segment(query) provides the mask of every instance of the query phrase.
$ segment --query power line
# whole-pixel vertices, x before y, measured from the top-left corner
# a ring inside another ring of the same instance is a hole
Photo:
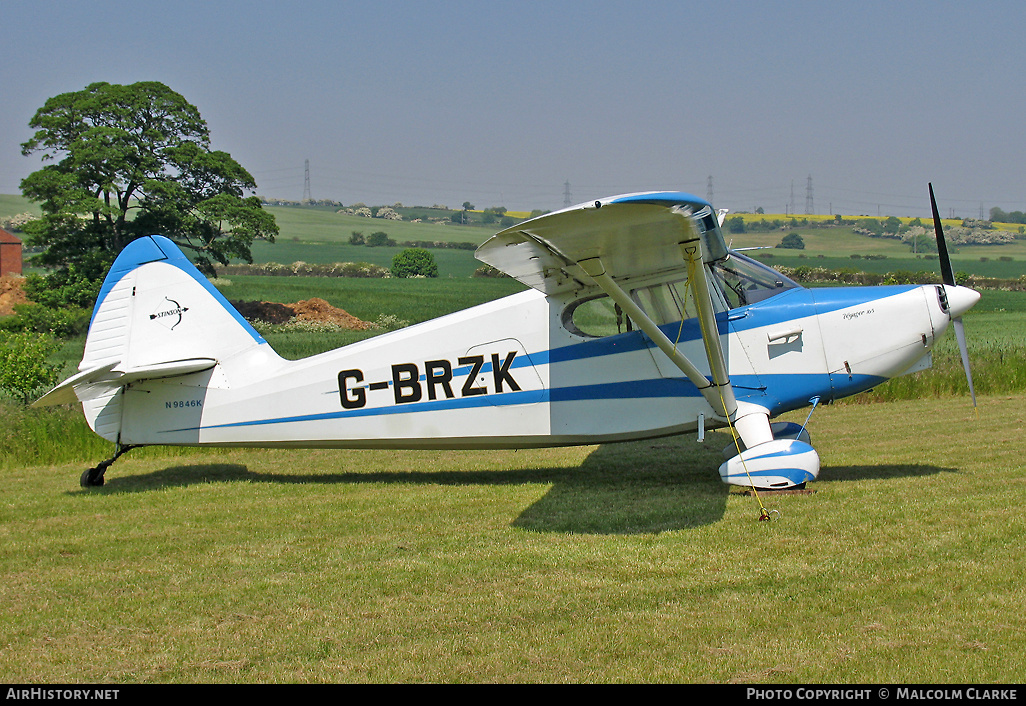
[[[309,166],[309,161],[308,158],[305,162],[305,173],[304,182],[303,201],[306,202],[312,201]]]

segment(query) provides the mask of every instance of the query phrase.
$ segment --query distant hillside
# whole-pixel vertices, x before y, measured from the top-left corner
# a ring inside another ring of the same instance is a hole
[[[0,219],[6,218],[27,212],[37,216],[41,213],[39,206],[20,195],[0,195]]]
[[[434,222],[423,220],[419,222],[392,220],[351,215],[324,209],[286,206],[265,206],[266,210],[274,216],[280,230],[279,241],[293,240],[323,243],[348,243],[353,231],[360,232],[365,237],[377,232],[384,232],[394,241],[466,242],[478,245],[499,230],[501,226],[457,225],[450,221]]]
[[[366,217],[335,212],[338,206],[266,205],[281,229],[276,244],[254,243],[253,253],[255,262],[297,263],[367,262],[387,268],[403,243],[469,244],[475,248],[504,227],[499,223],[482,223],[480,211],[467,211],[469,223],[461,226],[451,221],[452,209],[396,206],[394,210],[405,218],[412,217],[420,222]],[[743,220],[744,228],[733,228],[725,222],[725,238],[736,248],[766,248],[749,253],[769,264],[791,267],[807,265],[875,272],[933,270],[937,268],[935,256],[911,253],[909,246],[896,238],[870,237],[855,222],[836,223],[833,216],[788,217],[778,214],[729,213],[728,218]],[[1021,239],[1021,225],[993,224],[994,230],[1020,236],[1003,245],[957,245],[949,237],[949,245],[956,269],[982,276],[1013,278],[1026,273],[1026,239]],[[470,249],[437,248],[433,252],[444,276],[470,276],[479,265]],[[0,195],[0,219],[28,212],[39,215],[39,207],[19,195]],[[381,231],[397,246],[376,248],[349,244],[354,231],[366,237]],[[801,251],[777,248],[785,232],[799,232],[805,244]],[[946,231],[953,235],[962,222],[943,220]],[[923,222],[932,241],[932,226],[928,218]],[[900,219],[906,226],[909,219]]]
[[[334,209],[296,206],[265,206],[266,210],[274,215],[280,229],[280,240],[292,240],[321,243],[346,243],[354,231],[362,232],[365,237],[375,232],[385,232],[394,241],[468,242],[478,245],[500,229],[500,224],[482,224],[481,213],[468,212],[470,222],[466,225],[455,224],[449,218],[454,211],[427,209],[402,209],[404,217],[422,215],[421,222],[399,221],[336,213]],[[38,205],[19,195],[0,195],[0,219],[26,213],[38,216],[41,212]]]

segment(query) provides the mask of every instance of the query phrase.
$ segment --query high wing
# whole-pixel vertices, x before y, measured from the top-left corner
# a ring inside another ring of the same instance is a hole
[[[705,262],[721,259],[728,253],[718,225],[718,215],[704,199],[682,192],[646,192],[620,196],[570,207],[523,222],[498,233],[477,249],[476,257],[532,288],[550,294],[597,286],[577,263],[599,257],[616,282],[683,269],[679,242],[700,238]]]
[[[693,195],[679,192],[645,192],[614,197],[565,209],[532,219],[498,233],[477,249],[476,257],[546,295],[577,289],[599,288],[615,301],[696,386],[716,413],[725,418],[737,416],[738,406],[731,387],[714,312],[705,266],[728,255],[719,226],[719,216],[709,203]],[[693,362],[687,359],[623,289],[628,280],[686,271],[695,289],[700,324],[712,378],[710,382]]]

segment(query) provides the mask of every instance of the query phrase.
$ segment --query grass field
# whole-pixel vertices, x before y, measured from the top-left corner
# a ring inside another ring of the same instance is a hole
[[[965,320],[981,404],[973,411],[950,332],[938,347],[933,370],[893,381],[849,404],[822,405],[809,425],[824,466],[810,494],[750,496],[720,483],[716,470],[729,439],[721,432],[616,445],[494,452],[426,452],[139,449],[116,462],[102,488],[79,488],[79,474],[112,451],[73,410],[20,410],[0,404],[0,536],[0,672],[7,683],[586,682],[789,683],[1017,683],[1026,672],[1026,606],[1022,442],[1026,412],[1026,294],[988,291]],[[291,302],[317,295],[367,321],[386,314],[415,323],[521,289],[511,280],[470,278],[457,260],[436,280],[234,277],[222,289],[229,298]],[[365,260],[357,257],[311,257],[315,250],[385,251],[347,245],[351,223],[296,219],[269,250],[279,262]],[[267,338],[282,355],[299,358],[370,334],[274,334]],[[858,241],[835,235],[834,249],[810,236],[811,252],[843,259]],[[70,369],[81,355],[80,340],[61,352]],[[489,235],[486,229],[423,225],[428,227]],[[463,257],[474,264],[470,251],[434,250]],[[763,505],[774,520],[757,521]]]
[[[314,264],[329,264],[339,262],[364,262],[387,268],[391,267],[394,256],[403,250],[403,246],[387,247],[376,247],[356,246],[345,243],[329,243],[279,240],[275,243],[257,242],[252,249],[254,262],[278,262],[284,264],[299,262]],[[454,249],[431,249],[430,251],[438,266],[440,279],[472,277],[475,270],[484,264],[474,258],[473,251]]]
[[[628,444],[498,452],[423,452],[142,449],[117,462],[102,489],[82,490],[77,476],[111,451],[73,411],[56,410],[36,423],[5,430],[41,455],[33,461],[0,464],[4,484],[0,640],[0,671],[11,683],[100,682],[504,682],[1016,683],[1026,667],[1022,544],[1026,527],[1020,508],[1025,478],[1021,452],[1026,393],[981,394],[977,413],[959,389],[924,398],[883,403],[820,406],[809,425],[824,466],[811,494],[749,496],[721,484],[715,470],[728,439],[722,432]],[[1024,294],[989,291],[965,321],[971,339],[1007,350],[1023,343]],[[435,284],[426,280],[332,280],[331,284],[378,287]],[[396,291],[362,291],[366,317],[397,297]],[[351,307],[361,298],[342,289],[328,297]],[[291,301],[295,286],[320,283],[292,277],[283,293]],[[257,292],[278,282],[238,283]],[[757,521],[763,505],[774,521]]]
[[[109,473],[106,487],[88,491],[77,487],[81,464],[4,470],[2,613],[0,617],[0,671],[8,682],[466,682],[1017,683],[1026,669],[1023,491],[1022,435],[1026,396],[985,397],[976,419],[965,403],[935,400],[820,408],[811,427],[825,465],[812,495],[750,497],[727,489],[715,476],[724,434],[607,446],[513,452],[213,451],[182,457],[127,456]],[[775,520],[758,522],[760,500]]]
[[[806,245],[805,250],[790,250],[773,247],[780,243],[783,232],[759,233],[747,233],[733,236],[733,247],[773,248],[747,253],[772,266],[796,267],[802,265],[832,269],[845,268],[877,274],[901,270],[937,272],[939,281],[940,267],[936,256],[913,255],[907,246],[894,239],[875,238],[855,233],[849,227],[798,229]],[[1013,279],[1026,274],[1026,240],[1018,240],[1011,244],[963,246],[949,250],[953,269],[980,276]],[[884,256],[884,259],[865,259],[865,255]]]
[[[389,267],[393,256],[402,248],[351,246],[348,239],[354,230],[367,236],[376,231],[386,232],[394,241],[466,242],[480,244],[500,229],[498,225],[488,226],[401,222],[340,214],[328,209],[286,206],[268,206],[280,228],[280,236],[274,244],[256,242],[253,248],[254,262],[307,263],[364,262]],[[883,238],[873,238],[855,233],[850,228],[824,227],[819,222],[830,220],[832,216],[809,217],[809,226],[797,230],[807,247],[800,251],[774,248],[780,242],[783,231],[751,232],[726,236],[734,247],[772,248],[749,253],[771,265],[793,267],[804,265],[834,269],[846,268],[878,274],[899,270],[940,272],[936,257],[914,255],[898,240]],[[951,255],[955,270],[981,276],[1012,279],[1026,274],[1026,239],[1005,245],[952,247]],[[433,249],[442,277],[469,277],[480,264],[468,250]],[[20,196],[0,195],[0,218],[27,211],[38,214],[38,207]],[[959,225],[962,221],[941,219],[947,228]],[[887,259],[863,259],[866,254],[881,255]],[[1019,226],[998,224],[1000,228],[1015,231]],[[765,215],[766,219],[789,220],[780,215]],[[752,214],[744,214],[745,219],[758,218]]]
[[[499,230],[500,226],[486,227],[478,225],[464,226],[446,223],[438,224],[427,222],[418,223],[369,218],[338,213],[332,211],[301,207],[267,206],[267,210],[274,215],[284,240],[295,239],[306,242],[337,243],[348,242],[353,231],[360,231],[366,236],[377,231],[384,231],[396,242],[411,241],[472,242],[478,245]]]
[[[348,245],[350,233],[356,229],[367,235],[377,230],[386,231],[396,242],[418,240],[481,243],[500,228],[494,227],[420,224],[369,219],[304,208],[270,207],[282,231],[276,244],[257,243],[254,249],[254,261],[307,262],[365,261],[389,267],[393,255],[402,248],[371,248]],[[814,221],[809,227],[797,229],[807,246],[801,251],[774,248],[781,240],[783,232],[753,232],[727,237],[735,247],[769,247],[773,250],[757,250],[751,253],[768,264],[795,267],[802,265],[835,269],[847,268],[878,274],[901,270],[940,272],[936,257],[913,255],[907,246],[894,239],[868,237],[840,227],[817,227]],[[954,270],[986,277],[1013,279],[1026,274],[1026,240],[1017,240],[1013,244],[951,248]],[[479,264],[470,251],[433,250],[443,276],[468,277]],[[883,255],[885,259],[864,259],[870,255]],[[960,221],[944,222],[949,226],[958,225]]]

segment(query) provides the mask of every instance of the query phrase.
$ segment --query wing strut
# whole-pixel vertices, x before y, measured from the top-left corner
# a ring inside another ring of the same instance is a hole
[[[707,281],[701,261],[701,243],[697,238],[680,243],[681,251],[689,261],[689,275],[695,279],[696,299],[699,303],[699,319],[713,380],[709,381],[693,363],[678,350],[674,344],[607,272],[599,256],[582,260],[577,263],[595,282],[649,337],[670,360],[678,367],[699,390],[716,413],[725,419],[737,414],[737,404],[730,384],[720,342]]]
[[[681,352],[676,349],[673,343],[621,287],[607,273],[599,257],[578,261],[579,265],[595,282],[652,340],[689,379],[706,398],[712,408],[721,416],[728,417],[737,409],[733,403],[733,393],[728,387],[722,400],[718,390]]]
[[[729,378],[728,369],[720,342],[709,282],[702,256],[701,238],[695,237],[680,241],[679,246],[682,254],[687,262],[699,311],[699,322],[712,376],[712,382],[686,357],[678,350],[674,344],[608,273],[600,257],[582,259],[577,263],[595,282],[649,337],[659,348],[688,378],[699,390],[715,413],[724,419],[731,420],[741,437],[749,448],[773,439],[768,420],[768,410],[758,405],[736,400]],[[685,236],[691,234],[685,229]]]
[[[745,443],[751,447],[773,440],[768,410],[762,406],[744,401],[737,401],[730,382],[728,368],[722,346],[715,314],[703,247],[703,241],[693,228],[683,227],[684,240],[679,242],[679,248],[688,266],[689,279],[692,285],[698,310],[699,323],[711,373],[713,385],[709,393],[702,391],[708,400],[714,393],[721,401],[720,405],[711,402],[714,409],[728,412],[727,416]],[[675,208],[676,215],[687,218],[688,213]]]
[[[736,411],[737,406],[730,383],[728,371],[720,342],[718,328],[715,317],[708,280],[702,257],[701,240],[697,237],[680,243],[679,247],[688,265],[688,273],[694,289],[700,327],[707,357],[710,367],[713,383],[724,397],[724,403],[732,413]]]

